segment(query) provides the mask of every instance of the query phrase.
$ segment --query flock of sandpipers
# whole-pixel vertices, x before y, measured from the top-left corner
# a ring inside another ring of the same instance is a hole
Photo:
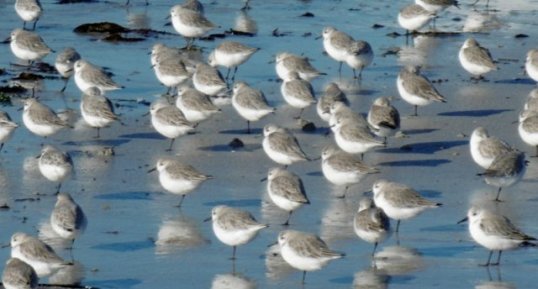
[[[275,112],[266,99],[263,92],[242,81],[235,81],[236,70],[260,49],[232,41],[221,41],[208,56],[207,63],[189,57],[189,50],[193,49],[195,39],[202,37],[217,26],[205,17],[203,5],[196,0],[188,0],[171,8],[170,17],[174,29],[187,40],[187,48],[181,49],[158,43],[151,48],[151,63],[157,78],[168,89],[167,96],[156,101],[150,106],[151,122],[156,131],[170,140],[169,150],[174,149],[174,140],[194,130],[199,123],[222,112],[214,100],[227,96],[231,88],[231,103],[239,115],[247,121],[246,133],[250,133],[251,124]],[[322,95],[317,98],[310,81],[324,74],[312,66],[307,58],[286,52],[276,54],[276,73],[282,81],[280,92],[286,103],[300,111],[297,118],[310,106],[315,105],[319,117],[329,125],[336,144],[325,147],[321,153],[321,166],[323,174],[330,183],[345,188],[344,195],[349,187],[360,182],[366,175],[380,173],[378,169],[363,162],[363,155],[374,148],[386,146],[387,138],[394,136],[400,129],[400,115],[387,96],[374,100],[366,118],[351,108],[344,92],[334,82],[327,85]],[[360,238],[374,244],[373,255],[378,244],[387,239],[392,231],[398,233],[400,222],[441,204],[426,199],[410,186],[379,178],[372,184],[373,198],[363,198],[353,221],[355,232]],[[282,166],[270,169],[266,178],[268,195],[277,207],[289,213],[284,225],[288,226],[293,212],[309,201],[300,177],[286,168],[293,163],[313,160],[304,153],[297,139],[290,130],[268,123],[263,129],[262,147],[269,159]],[[121,121],[105,92],[122,88],[104,70],[81,57],[74,48],[68,47],[58,54],[54,65],[66,84],[71,76],[82,93],[80,112],[86,124],[96,130],[96,138],[100,137],[100,129]],[[72,263],[59,257],[52,248],[37,238],[26,233],[16,232],[11,237],[11,258],[7,262],[1,279],[5,288],[36,288],[39,277],[46,276]],[[61,191],[61,183],[71,175],[73,164],[70,155],[51,145],[44,145],[37,166],[45,178],[57,184],[57,202],[50,218],[51,227],[59,237],[73,241],[84,231],[87,222],[83,212],[70,195]],[[517,183],[525,173],[525,155],[505,142],[489,135],[485,128],[477,127],[469,140],[472,159],[485,170],[483,174],[487,183],[499,189],[495,200],[499,201],[501,189]],[[473,206],[468,210],[469,231],[475,241],[491,251],[486,266],[499,264],[502,251],[518,248],[522,245],[531,245],[534,238],[523,233],[506,218],[492,211]],[[291,266],[304,272],[303,283],[306,272],[320,269],[331,260],[341,258],[344,254],[331,250],[324,241],[314,234],[293,230],[282,230],[277,238],[282,258]],[[373,62],[374,51],[368,42],[356,39],[333,27],[325,27],[321,33],[324,51],[339,64],[339,74],[344,63],[353,70],[353,76],[360,81],[363,70]],[[247,243],[268,225],[257,222],[249,212],[220,204],[212,209],[211,218],[214,233],[219,240],[232,247],[234,259],[237,246]],[[32,65],[53,51],[36,32],[25,30],[26,22],[33,22],[32,31],[43,12],[39,0],[16,0],[15,10],[24,22],[23,28],[12,30],[10,46],[14,56]],[[168,192],[181,196],[180,207],[186,195],[212,176],[201,173],[191,166],[171,157],[159,159],[152,171],[157,171],[160,184]],[[414,116],[418,114],[418,107],[447,100],[415,66],[405,66],[398,75],[396,85],[402,99],[414,106]],[[24,99],[23,123],[28,130],[41,137],[50,136],[72,125],[35,97]],[[445,9],[459,4],[454,0],[416,0],[416,4],[405,6],[398,15],[398,23],[410,33],[417,33]],[[478,82],[485,74],[498,69],[489,51],[470,37],[463,44],[458,55],[461,65]],[[538,150],[538,93],[532,93],[519,117],[519,134],[524,141]],[[18,126],[3,111],[0,115],[0,149]],[[528,76],[538,82],[538,49],[528,51],[525,66]],[[228,69],[224,78],[218,69],[219,65]],[[490,262],[494,250],[499,252],[496,262]],[[391,230],[390,219],[398,221],[395,230]],[[245,0],[245,9],[250,9],[250,2]]]

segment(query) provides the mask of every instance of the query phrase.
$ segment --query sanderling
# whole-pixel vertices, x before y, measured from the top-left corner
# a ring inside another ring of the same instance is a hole
[[[186,134],[190,131],[194,129],[195,125],[188,121],[182,111],[174,105],[170,105],[165,101],[159,100],[150,105],[151,122],[156,131],[167,138],[171,139],[170,145],[167,151],[171,151],[175,140],[178,137]]]
[[[181,35],[186,38],[187,42],[187,48],[190,48],[195,38],[199,38],[217,26],[204,17],[204,15],[199,12],[190,9],[184,8],[180,5],[176,5],[171,8],[171,16],[172,24],[175,30]]]
[[[382,147],[386,145],[385,142],[376,138],[371,131],[369,127],[357,122],[352,119],[345,118],[337,121],[333,128],[334,128],[334,137],[337,144],[344,151],[351,154],[360,154],[362,160],[364,157],[364,153],[376,147]]]
[[[84,213],[78,204],[73,199],[70,194],[63,192],[57,194],[57,200],[50,218],[50,224],[55,233],[61,237],[61,238],[71,240],[71,251],[76,238],[85,231],[87,224],[87,219]]]
[[[250,5],[250,1],[252,0],[241,0],[245,3],[244,6],[240,9],[244,11],[245,10],[249,10],[251,9]]]
[[[495,158],[490,166],[483,173],[477,174],[480,176],[484,176],[486,183],[498,188],[497,195],[494,201],[500,201],[499,198],[503,187],[509,187],[515,184],[521,180],[526,171],[527,162],[525,159],[525,153],[513,150],[500,155]]]
[[[289,213],[286,222],[282,225],[286,226],[289,225],[289,221],[294,210],[295,210],[305,204],[310,204],[306,194],[302,180],[297,175],[282,168],[273,168],[269,170],[267,178],[268,183],[267,186],[267,191],[269,196],[275,205]]]
[[[225,81],[219,71],[215,68],[207,64],[203,63],[198,63],[192,79],[194,87],[199,91],[209,96],[217,96],[222,93],[226,91],[227,85]]]
[[[525,102],[524,106],[524,110],[537,111],[538,111],[538,88],[534,88],[529,94]]]
[[[167,46],[161,43],[157,43],[152,46],[151,55],[151,65],[153,66],[157,65],[157,59],[161,63],[169,59],[173,62],[180,60],[184,65],[190,76],[195,72],[196,66],[198,63],[202,62],[202,56],[201,52],[197,51],[189,50],[184,50],[180,48]]]
[[[43,58],[53,51],[52,49],[48,47],[40,36],[36,33],[17,28],[12,31],[10,35],[10,47],[12,52],[17,58],[28,61],[31,65],[35,61],[41,60]]]
[[[390,221],[388,217],[382,209],[376,207],[371,198],[365,197],[360,200],[358,210],[355,215],[353,225],[356,235],[360,238],[370,243],[374,243],[374,248],[372,254],[374,256],[378,243],[382,242],[390,235]]]
[[[386,138],[392,136],[399,130],[400,126],[400,118],[398,110],[392,105],[387,97],[378,97],[373,103],[368,113],[367,118],[368,123],[375,129],[372,132],[378,136],[384,137],[386,143]]]
[[[268,227],[269,225],[258,223],[249,212],[223,205],[220,205],[213,208],[211,212],[211,217],[205,220],[207,221],[211,220],[213,231],[217,238],[223,243],[233,247],[232,260],[235,260],[236,251],[236,247],[247,243],[253,239],[257,235],[260,230]]]
[[[276,70],[277,74],[280,79],[286,79],[291,71],[297,72],[302,79],[309,81],[321,75],[325,75],[325,73],[320,72],[311,65],[308,59],[309,58],[298,56],[287,52],[283,52],[276,55]]]
[[[476,127],[473,131],[469,142],[470,152],[473,159],[478,165],[485,169],[491,166],[494,159],[500,155],[509,152],[513,150],[507,143],[495,137],[490,136],[485,128],[481,127]]]
[[[74,77],[75,82],[78,88],[83,92],[92,87],[96,87],[103,91],[122,89],[124,87],[119,85],[115,82],[100,68],[85,60],[82,59],[75,62],[74,67],[75,72]]]
[[[418,106],[424,106],[429,104],[434,101],[441,102],[446,102],[445,98],[435,89],[431,83],[425,76],[421,75],[417,67],[407,66],[402,68],[397,79],[397,88],[400,95],[404,100],[414,106],[414,116],[418,116]]]
[[[181,199],[178,205],[180,208],[186,195],[196,189],[200,184],[209,179],[213,178],[212,176],[203,174],[190,165],[186,164],[174,159],[166,159],[162,158],[157,161],[155,168],[149,170],[148,173],[152,172],[156,170],[159,176],[159,181],[162,187],[167,191],[173,194],[181,195]]]
[[[330,107],[330,114],[329,125],[334,133],[335,132],[337,123],[342,122],[351,122],[359,126],[368,127],[369,125],[368,121],[364,117],[363,115],[356,112],[345,103],[340,101],[335,101]]]
[[[370,45],[364,41],[357,41],[347,34],[329,26],[324,28],[322,32],[323,40],[323,45],[325,50],[329,56],[339,62],[339,73],[341,73],[342,63],[346,62],[353,70],[354,77],[357,78],[355,70],[359,68],[359,74],[358,78],[361,78],[362,70],[372,62],[374,54]]]
[[[153,67],[155,74],[157,78],[162,84],[168,88],[167,93],[168,95],[172,95],[176,92],[175,89],[180,85],[189,80],[190,76],[183,61],[179,58],[165,57],[161,58],[156,56],[155,60],[155,64]]]
[[[175,103],[178,108],[184,113],[185,117],[189,122],[194,123],[198,123],[205,120],[215,113],[221,112],[221,109],[216,106],[210,99],[207,95],[204,94],[193,88],[187,86],[183,86],[178,88],[178,95]]]
[[[401,9],[398,15],[398,22],[401,27],[407,30],[407,35],[410,32],[418,31],[436,17],[436,14],[426,9],[422,6],[418,4],[411,4]]]
[[[41,151],[38,161],[38,166],[39,170],[44,177],[50,181],[55,182],[59,182],[55,193],[59,193],[63,182],[65,180],[70,176],[74,168],[72,160],[69,154],[58,149],[50,145],[45,145]]]
[[[468,38],[464,43],[460,49],[458,55],[460,63],[465,70],[471,74],[472,74],[472,78],[480,79],[483,78],[483,75],[493,70],[498,69],[496,65],[493,61],[490,53],[488,49],[481,47],[479,43],[473,38]]]
[[[114,113],[114,109],[112,103],[106,96],[102,95],[102,91],[95,87],[91,87],[83,93],[80,104],[81,114],[85,122],[91,127],[96,128],[97,132],[96,138],[100,138],[100,128],[106,127],[110,124],[115,121],[119,121],[119,116]]]
[[[300,78],[298,73],[293,70],[283,82],[281,86],[281,93],[285,101],[292,107],[300,109],[300,114],[295,118],[299,119],[301,116],[305,108],[315,103],[316,103],[314,90],[311,84],[307,81]]]
[[[39,0],[16,0],[14,7],[16,12],[23,21],[23,28],[25,30],[26,22],[34,21],[32,30],[35,30],[38,21],[43,11],[41,4]]]
[[[5,289],[33,289],[37,288],[38,284],[38,277],[34,269],[30,265],[23,261],[17,258],[11,258],[7,260],[2,276],[2,284]]]
[[[253,88],[244,82],[240,81],[233,84],[232,105],[240,116],[247,120],[247,134],[250,134],[250,121],[257,121],[269,114],[274,112],[276,108],[270,107],[262,91]]]
[[[373,185],[374,200],[375,205],[383,210],[389,218],[397,220],[397,224],[395,232],[398,233],[401,220],[412,218],[416,216],[427,209],[439,207],[442,204],[433,202],[422,197],[417,191],[406,185],[388,181],[383,179],[379,179]]]
[[[519,118],[518,132],[522,140],[529,145],[535,147],[536,151],[536,156],[538,156],[538,111],[529,109],[528,109],[521,112]]]
[[[321,166],[322,168],[322,172],[326,179],[333,184],[339,186],[345,186],[345,191],[343,196],[344,198],[349,186],[359,183],[367,174],[372,174],[379,173],[378,169],[367,165],[353,156],[341,150],[332,144],[323,149],[321,156],[322,162]]]
[[[309,160],[309,159],[300,147],[298,142],[294,135],[286,129],[277,126],[273,124],[267,124],[263,130],[264,140],[263,138],[262,145],[264,150],[268,157],[277,163],[286,166],[296,162]]]
[[[302,283],[305,283],[306,272],[309,271],[319,270],[331,260],[342,258],[345,254],[331,250],[323,240],[317,236],[313,234],[292,230],[286,230],[280,232],[278,236],[278,243],[280,247],[282,257],[288,264],[297,269],[303,271]]]
[[[208,60],[208,64],[214,67],[217,66],[223,66],[227,68],[227,73],[225,79],[228,80],[230,72],[233,67],[234,70],[231,79],[232,83],[234,81],[238,66],[246,62],[253,54],[260,49],[252,47],[236,42],[230,41],[224,41],[217,46],[209,55]]]
[[[56,69],[63,79],[64,81],[64,85],[60,92],[65,91],[69,79],[74,73],[74,63],[82,58],[80,55],[75,49],[71,47],[67,47],[57,56],[54,65]]]
[[[28,129],[29,130],[36,135],[46,137],[54,134],[63,128],[71,126],[67,122],[63,120],[51,109],[47,106],[37,101],[36,99],[31,98],[23,100],[24,105],[23,114],[23,122]]]
[[[325,88],[324,93],[319,99],[317,103],[316,110],[321,119],[327,122],[329,122],[331,116],[330,109],[334,102],[342,102],[346,104],[348,103],[347,98],[344,92],[339,88],[337,84],[333,82],[328,84]]]
[[[11,240],[11,258],[17,258],[31,266],[32,266],[39,278],[40,277],[50,275],[58,270],[70,265],[71,263],[66,262],[54,252],[52,248],[37,238],[21,232],[17,232],[12,235]]]
[[[537,239],[524,233],[511,222],[507,217],[497,214],[486,209],[473,206],[468,210],[467,217],[457,223],[469,221],[469,231],[471,236],[476,242],[490,251],[487,262],[480,266],[495,266],[500,264],[502,251],[509,250],[513,250],[525,246],[537,246],[531,242]],[[496,263],[491,263],[491,258],[495,250],[498,251],[498,257]]]
[[[3,111],[0,111],[0,152],[3,147],[5,142],[7,142],[11,137],[14,131],[18,126],[16,123],[11,120],[10,115]]]
[[[232,30],[242,33],[253,36],[257,34],[258,30],[258,26],[254,18],[250,16],[247,12],[242,10],[237,15],[235,19],[235,23]]]
[[[197,12],[201,14],[204,14],[204,7],[202,3],[200,1],[196,0],[185,0],[180,6],[185,9],[188,9]]]
[[[429,11],[436,13],[440,12],[447,8],[451,6],[459,7],[458,5],[458,1],[454,0],[415,0],[416,4],[420,5]]]
[[[526,72],[529,77],[535,81],[538,82],[538,49],[531,49],[527,54],[526,58],[525,67]]]

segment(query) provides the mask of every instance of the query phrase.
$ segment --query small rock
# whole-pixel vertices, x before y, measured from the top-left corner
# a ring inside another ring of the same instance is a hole
[[[238,149],[244,147],[244,143],[239,139],[238,138],[234,138],[228,145],[233,149]]]
[[[9,210],[10,209],[9,205],[5,204],[1,205],[0,206],[0,210]]]
[[[303,14],[302,13],[301,17],[314,17],[314,14],[310,12],[307,12]]]
[[[307,132],[315,132],[317,128],[316,127],[314,123],[309,121],[307,121],[301,126],[302,131]]]

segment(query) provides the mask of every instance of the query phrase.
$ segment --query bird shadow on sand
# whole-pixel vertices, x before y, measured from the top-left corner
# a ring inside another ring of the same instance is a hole
[[[261,200],[262,199],[244,199],[240,200],[223,200],[211,202],[207,202],[203,204],[205,206],[212,207],[220,205],[223,205],[235,207],[253,207],[260,206]]]
[[[426,142],[412,143],[404,145],[398,148],[390,148],[378,150],[381,152],[386,153],[403,153],[426,154],[433,154],[443,150],[445,150],[460,146],[467,145],[469,141],[465,140],[460,140],[456,141],[444,141]]]
[[[440,113],[437,115],[442,116],[464,117],[485,117],[493,115],[500,114],[505,112],[512,111],[513,110],[507,109],[487,109],[485,110],[474,110],[460,111],[446,112]]]
[[[81,147],[79,146],[97,145],[115,147],[131,142],[127,139],[107,139],[109,140],[101,139],[92,139],[94,140],[74,141],[68,141],[61,144],[63,145],[70,146],[74,146]]]
[[[251,136],[262,135],[263,131],[263,129],[261,128],[252,128],[250,129],[250,133],[247,133],[247,129],[245,128],[241,129],[237,129],[223,130],[219,131],[220,134],[230,134],[247,136]]]
[[[450,163],[451,161],[447,159],[431,159],[427,160],[404,160],[400,161],[382,162],[378,164],[378,166],[399,167],[436,167],[445,164]]]
[[[87,284],[86,285],[94,286],[98,288],[131,288],[142,283],[142,280],[138,279],[128,278],[124,279],[120,279],[100,280],[93,280]]]
[[[155,194],[154,193],[148,192],[118,192],[120,193],[115,193],[103,194],[95,196],[96,199],[109,200],[152,200],[155,198],[151,197]]]
[[[120,252],[130,252],[142,250],[152,248],[156,246],[153,241],[148,239],[148,240],[137,241],[121,242],[104,244],[100,244],[92,247],[92,249],[111,251]]]
[[[154,132],[149,132],[145,133],[136,133],[121,135],[120,137],[124,138],[135,139],[158,139],[162,140],[166,139],[166,138],[158,133]]]
[[[242,147],[233,148],[230,144],[220,144],[216,145],[199,147],[198,150],[204,151],[217,152],[221,152],[240,151],[251,152],[259,150],[262,148],[260,144],[256,143],[257,144],[245,144],[244,143]]]

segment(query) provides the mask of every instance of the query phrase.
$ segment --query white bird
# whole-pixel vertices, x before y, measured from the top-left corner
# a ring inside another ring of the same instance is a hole
[[[304,109],[313,104],[316,103],[314,90],[311,84],[307,81],[302,79],[297,72],[292,71],[288,76],[283,82],[281,86],[281,93],[285,101],[292,107],[300,109],[300,114],[295,118],[299,119],[303,113]]]
[[[29,265],[33,267],[38,277],[48,276],[61,269],[73,264],[65,261],[55,253],[53,249],[42,241],[25,233],[17,232],[12,235],[10,244],[11,248],[11,257],[20,259]]]
[[[188,121],[192,123],[198,123],[203,121],[209,118],[214,114],[221,112],[221,109],[216,106],[207,95],[204,94],[193,88],[187,86],[183,86],[178,88],[178,95],[175,103],[178,108],[182,111]]]
[[[285,79],[288,77],[289,73],[293,71],[297,72],[302,79],[309,81],[321,75],[325,75],[325,73],[320,72],[311,65],[308,59],[309,58],[298,56],[287,52],[283,52],[276,55],[276,66],[275,66],[277,74],[280,79]]]
[[[525,154],[516,150],[512,150],[498,156],[493,160],[491,165],[482,173],[478,174],[480,176],[484,176],[486,183],[498,188],[495,201],[500,201],[500,195],[503,187],[509,187],[519,182],[523,177],[526,171],[527,162],[525,159]]]
[[[258,232],[263,229],[268,227],[268,225],[258,223],[249,212],[223,205],[220,205],[213,208],[211,213],[211,217],[205,220],[207,221],[211,220],[214,234],[221,242],[233,248],[232,260],[235,260],[236,251],[236,247],[247,243],[257,236]]]
[[[150,106],[151,122],[157,132],[171,140],[169,147],[166,151],[171,151],[176,138],[185,134],[194,129],[195,125],[188,121],[182,111],[174,105],[171,105],[162,100],[158,100]]]
[[[33,133],[39,136],[45,137],[50,136],[58,132],[59,130],[70,126],[67,122],[63,120],[51,109],[47,106],[41,103],[37,100],[33,98],[28,98],[30,99],[23,100],[24,105],[23,112],[23,122],[26,127]]]
[[[400,95],[404,100],[414,106],[414,116],[418,116],[418,106],[426,106],[434,101],[439,102],[446,102],[445,98],[435,89],[431,83],[425,76],[421,75],[418,68],[411,66],[402,67],[397,79],[397,88]]]
[[[120,121],[119,116],[114,112],[114,108],[111,101],[107,97],[103,95],[102,91],[96,87],[91,87],[83,93],[81,100],[80,106],[81,114],[85,122],[91,127],[96,128],[97,132],[96,138],[100,138],[100,128],[106,127],[115,121]]]
[[[350,185],[359,183],[367,174],[372,174],[379,173],[378,169],[365,164],[352,155],[345,152],[333,145],[329,145],[323,149],[321,156],[322,162],[321,166],[324,177],[333,184],[339,186],[345,186],[345,191],[343,197],[344,197]]]
[[[533,109],[528,109],[521,112],[519,118],[518,132],[522,140],[529,145],[535,147],[536,151],[536,156],[538,156],[538,111],[532,110]]]
[[[8,289],[33,289],[37,288],[38,284],[38,277],[34,269],[29,265],[25,262],[17,258],[11,258],[6,261],[2,276],[2,282],[3,288]]]
[[[472,78],[482,79],[484,74],[497,69],[497,67],[492,58],[489,50],[483,47],[473,38],[468,38],[464,43],[460,49],[458,55],[460,63],[465,70],[471,74],[472,74]]]
[[[524,246],[537,246],[532,242],[537,239],[524,233],[514,225],[508,218],[485,209],[472,206],[468,212],[467,217],[457,223],[468,221],[468,226],[471,237],[479,244],[490,251],[487,262],[480,266],[493,266],[500,265],[500,261],[502,252],[508,250],[514,250]],[[496,262],[491,263],[491,258],[495,250],[498,251],[498,257]]]
[[[482,127],[478,127],[473,130],[469,143],[470,152],[473,159],[478,165],[485,169],[490,167],[495,158],[503,154],[514,150],[505,142],[495,137],[489,135],[487,130]]]
[[[373,187],[374,199],[375,205],[383,210],[388,217],[397,221],[397,225],[395,231],[397,234],[399,230],[400,221],[414,217],[426,210],[431,208],[435,208],[441,206],[441,204],[430,201],[421,196],[417,191],[406,185],[388,181],[383,179],[381,179],[374,182]]]
[[[370,243],[374,243],[374,248],[372,254],[373,257],[379,242],[383,242],[390,234],[390,220],[383,210],[375,206],[371,198],[366,197],[360,200],[358,210],[355,215],[353,223],[354,231],[358,237]]]
[[[286,221],[283,225],[285,226],[289,225],[289,221],[294,210],[295,210],[305,204],[311,204],[307,197],[302,180],[295,174],[281,168],[276,167],[269,170],[267,178],[267,191],[270,198],[276,206],[288,212],[288,217]]]
[[[174,159],[168,159],[162,158],[157,161],[156,167],[149,170],[148,173],[152,172],[156,170],[159,175],[159,181],[162,187],[167,191],[173,194],[181,195],[181,199],[177,207],[181,207],[183,201],[186,195],[194,190],[204,182],[209,179],[213,178],[212,176],[204,174],[200,172],[190,165],[186,164]]]
[[[214,67],[217,66],[223,66],[227,68],[225,80],[228,80],[231,69],[233,68],[233,74],[231,80],[233,82],[235,78],[236,73],[239,66],[249,60],[252,55],[259,50],[259,48],[251,47],[244,44],[238,42],[228,41],[223,41],[209,54],[208,59],[208,64]]]
[[[88,61],[83,59],[75,61],[74,68],[74,79],[76,84],[80,91],[84,92],[91,87],[97,87],[102,91],[115,90],[125,88],[112,80],[110,76],[105,73],[101,68],[94,65]]]
[[[81,208],[73,199],[70,194],[62,192],[57,194],[57,200],[50,218],[50,224],[55,233],[59,235],[61,238],[71,240],[71,245],[72,247],[77,237],[85,231],[87,224],[87,219]]]
[[[535,81],[538,82],[538,49],[532,49],[528,51],[526,58],[525,65],[525,69],[528,76]]]
[[[309,160],[309,159],[300,147],[296,138],[287,129],[279,127],[273,124],[267,124],[263,130],[264,138],[262,142],[262,146],[268,157],[277,163],[286,166],[296,162]]]
[[[373,103],[368,113],[367,118],[368,123],[375,129],[371,131],[378,136],[384,137],[386,143],[386,138],[394,135],[400,128],[400,116],[398,110],[392,105],[387,97],[378,97]]]
[[[398,15],[398,22],[401,27],[407,30],[407,33],[417,31],[429,23],[433,19],[436,17],[436,14],[426,9],[422,6],[418,4],[411,4],[401,9]]]
[[[3,147],[5,143],[6,142],[10,139],[14,131],[18,126],[16,123],[11,120],[10,115],[3,111],[0,111],[0,152]]]
[[[56,193],[59,193],[63,182],[72,174],[73,170],[73,163],[71,158],[69,154],[58,149],[50,145],[45,145],[41,151],[38,161],[38,167],[40,172],[44,177],[50,181],[59,183],[56,189]]]
[[[360,79],[362,74],[362,70],[372,62],[374,55],[372,48],[368,42],[360,40],[355,40],[350,36],[343,32],[339,31],[333,27],[324,27],[322,32],[324,48],[328,55],[340,63],[339,68],[339,73],[341,73],[341,68],[344,61],[353,69],[354,78],[357,78],[355,70],[359,68],[359,73],[358,78]]]
[[[16,0],[14,6],[15,10],[18,15],[23,21],[23,29],[26,29],[26,22],[34,21],[33,25],[32,30],[35,30],[38,21],[43,11],[41,4],[39,0]]]
[[[211,30],[215,28],[216,26],[206,18],[205,18],[203,14],[197,11],[182,7],[182,5],[176,5],[172,7],[170,12],[171,16],[172,24],[175,30],[187,40],[187,48],[190,48],[195,38],[201,37]]]
[[[64,80],[64,85],[60,92],[65,91],[69,79],[74,73],[74,63],[82,58],[80,55],[75,49],[71,47],[67,47],[57,56],[54,65],[56,69],[61,76]]]
[[[286,230],[280,232],[278,236],[278,243],[280,247],[282,258],[290,265],[294,268],[303,271],[302,283],[305,284],[306,271],[312,271],[319,270],[326,265],[329,261],[342,258],[345,254],[333,251],[327,245],[322,239],[315,235],[308,233],[292,230]]]
[[[240,81],[233,84],[232,105],[240,116],[247,120],[247,134],[250,134],[250,121],[258,121],[262,118],[275,111],[275,108],[269,106],[263,92],[250,86],[244,82]]]

